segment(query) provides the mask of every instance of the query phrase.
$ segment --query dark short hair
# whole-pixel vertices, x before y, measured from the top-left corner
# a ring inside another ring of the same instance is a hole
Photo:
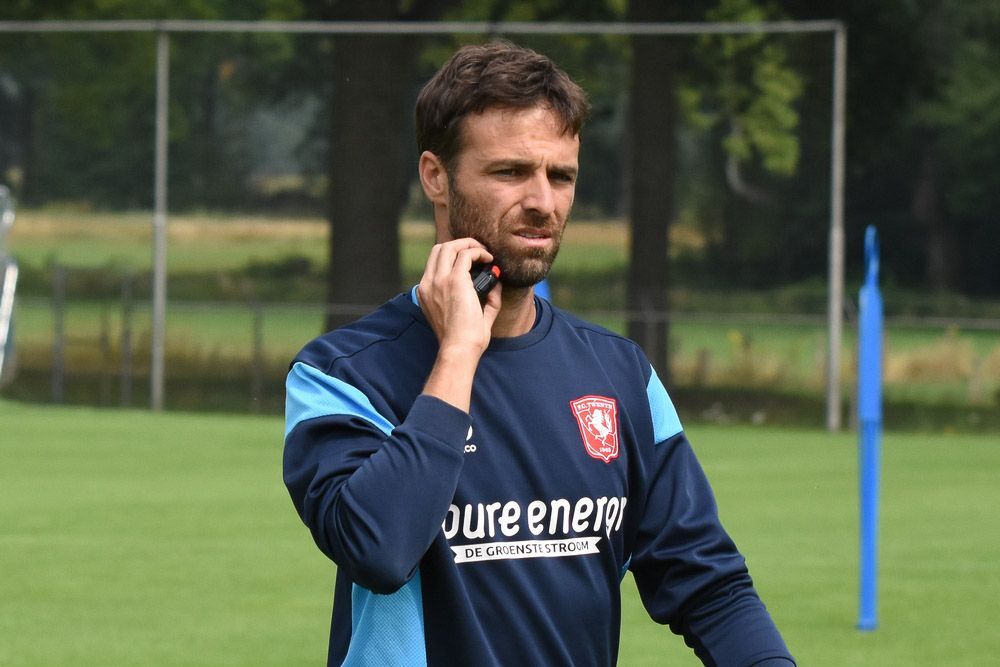
[[[417,150],[433,152],[449,169],[462,148],[462,119],[469,114],[480,113],[492,108],[525,109],[537,106],[548,107],[561,122],[563,131],[574,135],[579,134],[589,110],[589,103],[584,90],[546,56],[506,41],[497,40],[481,45],[465,46],[457,51],[422,89],[415,105]]]

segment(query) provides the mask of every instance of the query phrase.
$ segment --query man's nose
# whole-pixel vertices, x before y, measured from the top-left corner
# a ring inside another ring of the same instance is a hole
[[[525,184],[526,188],[522,202],[523,208],[536,214],[541,217],[547,217],[553,214],[555,209],[555,198],[552,186],[546,173],[538,173]]]

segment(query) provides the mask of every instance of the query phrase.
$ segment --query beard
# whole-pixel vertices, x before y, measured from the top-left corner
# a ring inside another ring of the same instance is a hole
[[[530,287],[542,281],[548,274],[558,252],[564,225],[557,225],[553,216],[536,216],[526,212],[504,215],[499,220],[493,219],[484,207],[465,196],[452,180],[449,195],[449,232],[452,238],[471,237],[483,244],[494,258],[493,262],[501,268],[500,282],[505,286],[518,289]],[[544,231],[550,235],[552,242],[549,248],[519,248],[509,241],[509,229],[533,228]]]

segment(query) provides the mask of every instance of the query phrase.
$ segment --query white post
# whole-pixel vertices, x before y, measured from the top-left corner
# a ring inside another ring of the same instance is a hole
[[[8,350],[13,348],[10,336],[16,286],[18,278],[18,266],[16,262],[0,258],[0,265],[3,269],[3,274],[0,278],[0,322],[0,387],[5,379],[5,364],[8,360],[7,356]]]
[[[9,190],[6,186],[0,184],[0,274],[0,332],[0,387],[5,379],[5,363],[8,359],[8,352],[13,350],[13,343],[10,337],[15,293],[18,276],[18,264],[6,254],[6,240],[7,234],[12,227],[15,219],[14,206]]]
[[[841,388],[840,375],[843,321],[844,267],[844,189],[845,149],[844,145],[846,81],[846,26],[839,24],[834,33],[833,108],[831,147],[831,214],[829,237],[828,363],[827,372],[827,430],[833,432],[841,429]]]
[[[153,236],[153,262],[151,356],[150,381],[151,410],[162,411],[164,400],[164,368],[165,346],[166,298],[167,200],[168,105],[169,93],[169,34],[162,30],[157,33],[156,108],[155,134],[154,201]]]

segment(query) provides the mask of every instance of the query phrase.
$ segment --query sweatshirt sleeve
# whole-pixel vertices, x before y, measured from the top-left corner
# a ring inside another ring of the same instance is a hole
[[[666,391],[653,372],[647,388],[656,438],[664,438],[652,445],[645,509],[630,563],[644,606],[655,621],[669,625],[672,631],[682,636],[705,665],[747,666],[762,664],[795,664],[781,636],[755,590],[743,557],[721,524],[710,485],[683,431]]]
[[[286,420],[283,477],[296,509],[321,550],[358,585],[378,593],[393,593],[410,579],[442,525],[457,484],[463,461],[463,446],[472,422],[468,414],[433,397],[419,395],[402,423],[397,425],[378,413],[362,391],[303,362],[294,363],[286,380]]]

